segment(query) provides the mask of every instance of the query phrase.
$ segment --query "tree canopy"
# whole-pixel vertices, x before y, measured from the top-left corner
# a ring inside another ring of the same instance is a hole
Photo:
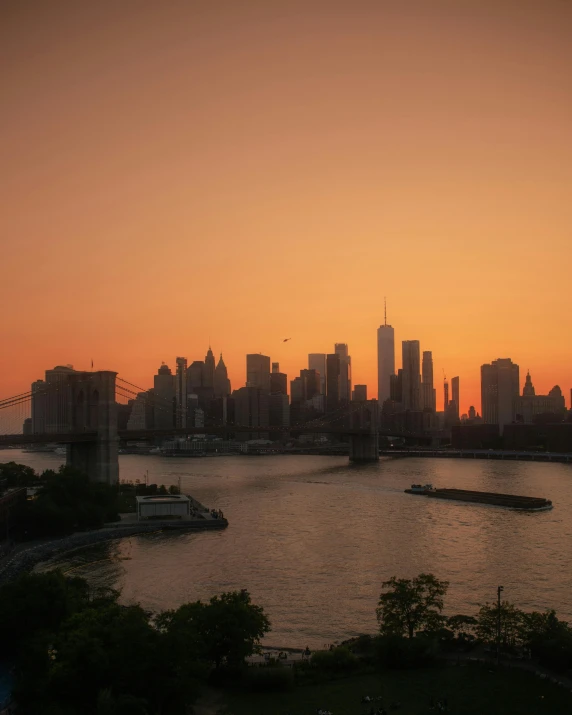
[[[123,606],[118,601],[118,593],[110,590],[93,591],[82,578],[68,578],[56,571],[43,574],[24,575],[0,588],[0,658],[14,664],[16,673],[15,698],[21,715],[69,715],[80,712],[89,715],[184,715],[198,692],[199,686],[213,666],[238,666],[257,648],[259,640],[269,629],[269,622],[261,607],[253,604],[247,591],[228,592],[214,597],[207,603],[197,602],[183,605],[179,609],[154,615],[137,605]]]
[[[449,585],[448,581],[441,581],[432,574],[422,574],[412,579],[400,579],[393,577],[381,585],[387,590],[381,593],[377,610],[377,618],[380,625],[380,632],[385,635],[401,635],[405,634],[412,639],[417,631],[437,631],[444,623],[442,612],[444,605],[444,599]]]

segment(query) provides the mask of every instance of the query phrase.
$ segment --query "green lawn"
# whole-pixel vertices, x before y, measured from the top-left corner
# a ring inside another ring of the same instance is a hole
[[[448,713],[453,715],[572,715],[572,693],[526,672],[502,668],[499,672],[490,672],[488,667],[479,665],[459,666],[450,665],[429,669],[387,672],[381,675],[358,676],[314,686],[300,686],[291,692],[270,694],[227,694],[225,715],[315,715],[318,708],[330,710],[335,715],[369,715],[371,705],[361,704],[362,695],[383,696],[385,710],[396,715],[437,715],[438,710],[429,710],[430,698],[448,700]],[[390,710],[389,705],[396,700],[401,702],[400,710]]]

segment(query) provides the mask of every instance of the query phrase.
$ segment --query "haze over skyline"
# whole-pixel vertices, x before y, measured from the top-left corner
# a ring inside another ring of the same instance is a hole
[[[572,344],[566,288],[572,263],[572,138],[572,4],[561,0],[334,2],[161,3],[154,1],[88,4],[61,0],[45,3],[22,0],[0,7],[0,86],[4,100],[4,121],[0,141],[3,169],[0,215],[2,238],[2,317],[0,363],[3,397],[23,390],[47,368],[63,362],[80,369],[112,369],[146,387],[163,359],[173,368],[177,354],[201,360],[210,342],[216,355],[222,350],[233,387],[245,383],[245,353],[261,352],[278,361],[291,380],[306,365],[309,352],[332,352],[335,341],[349,343],[354,384],[366,384],[372,397],[377,387],[376,329],[383,323],[383,296],[388,295],[388,321],[395,327],[396,365],[401,365],[401,340],[415,339],[433,353],[438,409],[442,404],[442,370],[461,379],[461,410],[480,405],[480,365],[507,356],[531,373],[538,394],[559,383],[567,399],[572,385]]]

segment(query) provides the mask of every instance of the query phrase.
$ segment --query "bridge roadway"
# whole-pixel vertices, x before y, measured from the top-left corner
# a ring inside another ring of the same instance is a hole
[[[179,436],[198,435],[209,435],[226,436],[232,434],[259,433],[320,434],[354,436],[373,434],[367,429],[351,429],[343,427],[311,425],[307,426],[279,427],[257,427],[237,425],[230,426],[187,427],[160,430],[156,429],[144,430],[119,430],[117,434],[121,441],[145,441],[155,439],[166,439]],[[75,432],[32,434],[0,435],[0,445],[12,446],[29,445],[46,443],[69,444],[96,442],[98,438],[98,433],[91,431],[73,431]],[[432,438],[431,434],[397,433],[381,429],[377,434],[383,437],[422,440],[427,440]]]

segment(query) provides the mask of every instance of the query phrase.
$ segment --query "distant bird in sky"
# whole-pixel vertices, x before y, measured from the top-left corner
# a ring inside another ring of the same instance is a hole
[[[287,342],[287,341],[291,340],[291,338],[287,338],[283,340],[283,342]]]

